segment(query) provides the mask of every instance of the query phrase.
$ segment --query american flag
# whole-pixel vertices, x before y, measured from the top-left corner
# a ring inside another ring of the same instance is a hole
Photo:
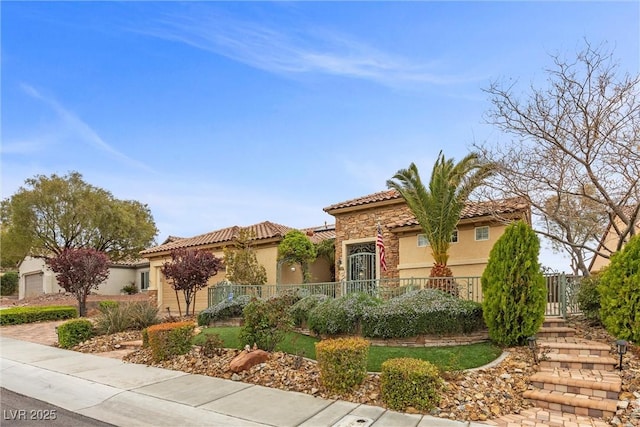
[[[377,237],[376,244],[379,250],[380,262],[380,266],[382,271],[387,271],[387,268],[385,254],[385,248],[382,231],[382,230],[379,224],[377,227]]]

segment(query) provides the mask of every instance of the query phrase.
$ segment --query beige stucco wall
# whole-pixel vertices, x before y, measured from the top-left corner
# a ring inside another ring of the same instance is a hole
[[[316,259],[309,267],[310,278],[308,282],[313,283],[327,282],[331,281],[331,275],[328,261],[324,259]],[[299,264],[287,264],[285,263],[281,265],[280,284],[299,284],[303,283],[302,271]],[[277,284],[275,281],[273,284]]]
[[[604,251],[603,247],[612,249],[613,250],[616,246],[618,241],[618,237],[613,227],[609,227],[608,231],[603,241],[604,245],[603,243],[599,249]],[[600,256],[596,256],[590,268],[590,273],[595,273],[605,267],[609,265],[611,259]],[[636,234],[640,234],[640,223],[636,223]]]
[[[114,295],[119,294],[122,288],[127,285],[135,284],[135,269],[129,268],[113,267],[109,269],[109,276],[106,282],[100,285],[97,294]]]
[[[458,225],[458,242],[451,243],[449,255],[448,265],[455,277],[480,276],[486,266],[491,248],[503,233],[506,227],[504,224],[486,222],[462,223]],[[399,260],[398,269],[400,278],[421,277],[428,277],[433,266],[433,259],[430,246],[418,247],[418,236],[420,229],[415,231],[402,233],[399,237]],[[489,240],[475,241],[475,229],[482,226],[489,226]]]
[[[150,257],[150,267],[149,290],[158,290],[158,306],[162,314],[167,314],[167,306],[173,315],[178,315],[178,302],[175,292],[161,271],[163,264],[172,260],[167,253],[162,256]],[[196,292],[195,305],[196,313],[202,310],[208,306],[208,296],[207,287]],[[208,285],[211,286],[225,279],[226,275],[225,271],[221,270],[214,276],[209,279]],[[185,305],[183,293],[179,291],[178,297],[181,310],[184,315]],[[217,258],[223,258],[222,248],[216,248],[211,251]]]
[[[42,293],[52,293],[65,292],[58,284],[54,273],[47,267],[43,258],[36,258],[28,256],[20,263],[19,270],[19,299],[23,299],[25,296],[25,276],[32,274],[42,274],[43,284]]]
[[[24,298],[25,288],[25,276],[30,274],[41,273],[43,280],[43,293],[49,294],[53,293],[64,292],[63,288],[59,286],[55,274],[46,264],[44,259],[27,256],[22,262],[19,267],[19,299]],[[104,295],[116,295],[120,294],[121,288],[125,285],[133,282],[137,284],[138,289],[140,289],[140,272],[148,269],[148,267],[142,267],[137,269],[133,267],[112,267],[109,268],[109,278],[99,286],[97,290],[92,290],[93,293]]]

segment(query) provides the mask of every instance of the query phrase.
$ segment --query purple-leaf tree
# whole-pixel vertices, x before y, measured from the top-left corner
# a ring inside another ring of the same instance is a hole
[[[195,298],[197,291],[203,288],[207,285],[209,278],[217,274],[222,267],[222,260],[206,250],[188,249],[176,249],[171,252],[171,261],[163,264],[161,271],[170,282],[175,292],[180,316],[182,316],[178,294],[179,290],[183,292],[186,308],[186,315],[190,315],[190,308],[193,302],[193,314],[195,314]]]
[[[59,285],[67,291],[75,295],[78,301],[79,315],[82,317],[86,316],[86,300],[92,289],[97,289],[99,285],[107,279],[109,275],[109,270],[108,266],[109,260],[108,256],[104,253],[90,248],[66,248],[54,257],[47,260],[47,264],[56,275]]]

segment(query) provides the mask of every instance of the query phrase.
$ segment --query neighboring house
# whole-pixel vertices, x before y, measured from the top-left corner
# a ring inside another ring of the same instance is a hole
[[[598,252],[607,253],[610,255],[614,253],[619,239],[619,234],[610,222],[599,243]],[[588,270],[593,274],[610,264],[610,259],[596,254],[592,259]],[[640,217],[638,217],[635,226],[635,235],[640,234]],[[632,215],[636,208],[627,208],[628,215]],[[619,218],[616,218],[617,224],[623,226]],[[629,237],[624,242],[628,241]]]
[[[389,190],[331,205],[323,210],[336,218],[336,269],[340,279],[347,280],[394,278],[424,278],[429,276],[433,261],[429,244],[416,219],[397,190]],[[454,276],[480,276],[486,267],[490,251],[496,241],[503,233],[506,226],[514,220],[524,220],[530,223],[530,207],[523,198],[514,198],[505,200],[482,202],[468,202],[463,211],[450,248],[448,264]],[[382,230],[387,271],[380,271],[380,251],[376,244],[378,224]]]
[[[46,294],[64,292],[64,289],[59,286],[55,274],[46,264],[44,259],[35,257],[27,256],[19,265],[19,299]],[[104,295],[116,295],[120,294],[122,288],[127,285],[134,284],[138,290],[147,291],[149,282],[149,263],[147,259],[135,260],[137,261],[109,263],[109,276],[107,280],[100,285],[98,289],[92,292]]]
[[[171,250],[189,248],[207,250],[211,251],[217,258],[224,258],[223,247],[232,245],[241,229],[246,228],[254,235],[253,247],[259,264],[265,267],[268,285],[302,283],[302,275],[299,266],[280,263],[277,259],[277,248],[287,232],[294,228],[267,221],[245,227],[234,226],[187,238],[168,238],[164,243],[141,252],[142,256],[149,259],[150,265],[150,290],[157,290],[158,298],[158,306],[164,311],[166,306],[173,312],[177,312],[176,294],[160,270],[164,263],[170,261]],[[311,282],[322,282],[331,281],[329,264],[323,259],[318,259],[310,266]],[[314,244],[335,237],[335,229],[333,225],[326,225],[321,227],[302,229]],[[208,307],[207,292],[204,288],[196,294],[195,310],[198,311]],[[225,280],[226,275],[223,270],[209,280],[209,286]],[[183,297],[181,292],[179,298],[183,306]]]

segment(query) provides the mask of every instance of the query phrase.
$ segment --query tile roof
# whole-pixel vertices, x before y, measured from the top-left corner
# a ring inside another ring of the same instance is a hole
[[[278,237],[282,238],[289,231],[293,228],[268,221],[264,221],[247,227],[233,226],[192,237],[172,240],[158,246],[147,249],[141,252],[142,255],[168,251],[175,249],[219,244],[233,241],[237,236],[239,231],[244,228],[248,228],[256,236],[254,240],[261,240]],[[314,230],[313,236],[310,236],[310,240],[315,243],[324,239],[335,237],[335,226],[331,225],[326,231],[317,231],[325,227],[318,227],[301,230],[304,232],[307,230]],[[332,233],[332,237],[326,237]]]
[[[463,209],[461,213],[461,220],[474,218],[493,215],[503,215],[505,214],[528,211],[530,205],[522,198],[516,197],[512,198],[499,200],[478,202],[468,202]],[[386,226],[390,229],[409,226],[419,225],[418,221],[410,211],[401,213],[398,217],[397,220]]]
[[[390,190],[379,192],[365,196],[332,205],[323,209],[323,210],[327,212],[338,209],[350,207],[363,205],[371,203],[385,201],[390,200],[401,199],[400,195],[395,189],[390,189]]]
[[[140,258],[142,259],[130,259],[117,261],[113,261],[109,262],[109,266],[116,267],[142,267],[148,265],[149,265],[149,260],[144,258]]]
[[[463,210],[461,214],[461,219],[465,219],[495,214],[503,214],[523,211],[528,210],[529,206],[525,199],[516,197],[507,199],[491,201],[477,202],[468,202]],[[390,189],[335,204],[325,208],[324,211],[329,212],[335,210],[352,207],[363,206],[380,202],[397,200],[402,202],[402,196],[394,189]],[[390,229],[405,226],[417,225],[418,223],[414,215],[407,209],[398,211],[397,220],[392,224],[387,225]]]
[[[316,244],[328,239],[335,239],[335,224],[326,225],[319,227],[313,227],[300,230],[305,233],[309,238],[312,243]]]

